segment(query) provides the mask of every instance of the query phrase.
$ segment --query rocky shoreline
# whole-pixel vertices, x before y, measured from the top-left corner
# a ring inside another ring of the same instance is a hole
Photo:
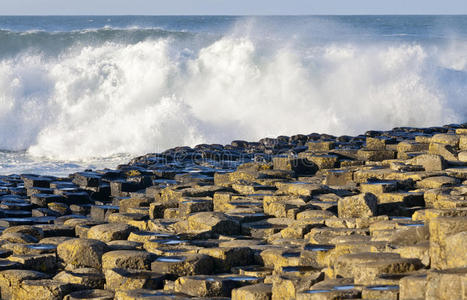
[[[257,142],[235,141],[228,145],[199,145],[193,148],[183,147],[138,157],[114,170],[85,171],[62,178],[25,174],[0,177],[0,285],[1,299],[229,299],[462,299],[467,297],[467,144],[467,124],[431,128],[396,128],[390,131],[369,131],[357,137],[315,134],[263,139]]]

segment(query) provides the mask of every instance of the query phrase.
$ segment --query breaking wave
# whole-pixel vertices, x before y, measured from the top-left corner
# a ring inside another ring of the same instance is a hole
[[[3,43],[0,60],[0,150],[26,150],[30,155],[67,160],[107,157],[120,153],[137,154],[162,151],[169,147],[202,143],[227,143],[235,139],[257,140],[262,137],[317,132],[324,132],[336,135],[360,133],[368,129],[387,129],[397,126],[429,126],[467,121],[467,42],[457,41],[438,46],[416,42],[371,42],[331,41],[324,43],[296,43],[292,40],[272,40],[246,34],[231,33],[220,36],[165,31],[157,29],[105,29],[95,31],[55,33],[29,32],[19,39],[8,39],[3,36],[21,34],[5,31],[0,33],[10,44]]]

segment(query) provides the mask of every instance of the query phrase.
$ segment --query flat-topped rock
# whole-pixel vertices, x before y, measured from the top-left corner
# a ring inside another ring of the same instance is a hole
[[[121,268],[126,269],[149,270],[151,269],[151,262],[155,260],[155,255],[145,251],[125,250],[117,250],[113,251],[107,252],[102,256],[102,268],[104,269]]]
[[[89,229],[87,236],[90,240],[91,239],[99,240],[103,242],[108,242],[116,240],[122,240],[127,239],[129,235],[133,229],[130,225],[119,223],[110,223],[108,224],[103,224],[94,226]]]
[[[11,299],[13,295],[17,293],[17,289],[20,289],[21,283],[25,280],[32,280],[47,279],[51,276],[37,271],[27,270],[21,270],[14,269],[8,270],[0,271],[0,283],[1,299]]]
[[[72,290],[72,285],[55,280],[49,279],[42,279],[38,280],[26,280],[22,281],[20,287],[13,292],[12,299],[42,300],[61,300],[65,295],[69,294]]]
[[[165,279],[165,275],[161,275],[160,273],[146,270],[139,270],[124,268],[113,268],[104,270],[105,275],[106,289],[114,291],[121,290],[148,289],[156,290],[163,288],[163,280]]]
[[[105,279],[104,274],[100,272],[100,270],[92,268],[78,268],[73,270],[68,270],[62,271],[53,277],[54,280],[56,280],[73,285],[73,289],[103,289],[105,284]]]
[[[102,256],[107,249],[107,245],[103,242],[97,240],[87,239],[70,239],[58,245],[57,250],[58,257],[62,259],[66,264],[71,266],[75,268],[84,267],[89,267],[99,269],[102,267]]]
[[[238,234],[240,230],[240,224],[235,220],[226,216],[225,214],[218,212],[200,212],[189,216],[187,220],[188,220],[188,229],[196,231],[208,230],[218,234],[233,235]]]
[[[114,298],[114,293],[111,291],[100,289],[92,289],[88,290],[85,290],[73,292],[67,295],[62,299],[67,300],[72,300],[85,299],[106,300],[113,300]]]
[[[342,198],[338,203],[338,215],[340,218],[353,217],[369,217],[377,215],[377,207],[378,201],[375,195],[368,193],[364,194],[359,194],[359,195]]]

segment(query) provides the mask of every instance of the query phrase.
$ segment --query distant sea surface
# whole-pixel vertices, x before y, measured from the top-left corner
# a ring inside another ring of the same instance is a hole
[[[355,135],[370,129],[388,129],[398,126],[433,126],[467,121],[467,16],[281,16],[259,17],[207,16],[68,16],[62,17],[0,16],[0,174],[25,173],[63,175],[89,168],[115,167],[134,156],[151,152],[160,152],[175,146],[205,143],[227,143],[238,138],[253,141],[263,137],[318,132],[339,135]]]

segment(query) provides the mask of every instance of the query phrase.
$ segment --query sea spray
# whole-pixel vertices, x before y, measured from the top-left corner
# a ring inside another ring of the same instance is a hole
[[[108,157],[119,153],[136,154],[162,151],[170,147],[203,143],[227,143],[234,139],[256,140],[263,137],[301,133],[324,132],[339,135],[360,133],[368,129],[388,129],[395,126],[427,126],[466,121],[467,95],[465,53],[454,49],[465,49],[467,42],[458,41],[455,48],[449,43],[433,44],[416,41],[396,41],[374,38],[370,41],[330,39],[317,41],[309,37],[301,39],[294,35],[287,38],[282,34],[262,36],[250,28],[242,34],[237,25],[235,30],[222,35],[192,34],[143,29],[106,29],[82,32],[83,38],[76,37],[77,32],[60,33],[62,37],[75,34],[73,42],[63,44],[57,49],[42,48],[35,43],[14,55],[4,55],[0,61],[0,149],[27,150],[30,155],[65,160],[80,160],[98,157]],[[24,34],[37,39],[37,31]],[[59,33],[39,33],[46,36]]]

